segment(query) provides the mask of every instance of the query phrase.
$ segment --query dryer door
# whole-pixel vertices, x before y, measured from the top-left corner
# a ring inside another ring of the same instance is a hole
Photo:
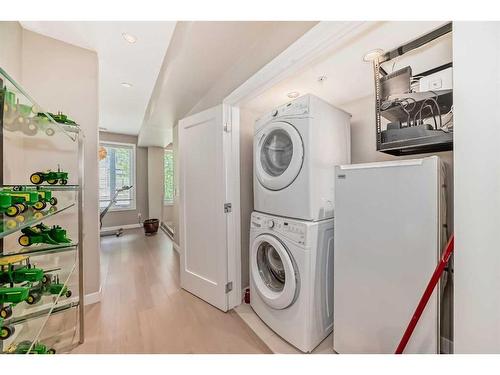
[[[262,234],[255,239],[252,245],[250,257],[251,275],[255,285],[256,289],[263,300],[271,307],[277,309],[284,309],[291,305],[295,300],[298,293],[298,272],[296,269],[295,264],[290,254],[283,244],[274,236],[267,234]]]
[[[304,154],[304,146],[299,132],[290,123],[279,121],[268,124],[257,133],[254,143],[254,161],[256,176],[261,184],[266,188],[270,190],[280,190],[285,188],[291,184],[298,175],[302,167]]]

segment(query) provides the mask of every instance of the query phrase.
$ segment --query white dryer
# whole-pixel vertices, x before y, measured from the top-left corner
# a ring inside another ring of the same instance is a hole
[[[306,95],[276,109],[258,120],[255,125],[254,140],[254,209],[260,212],[287,217],[315,221],[333,217],[334,187],[334,166],[350,163],[350,115],[339,109],[312,95]]]
[[[326,337],[333,331],[333,219],[316,222],[295,220],[253,212],[251,218],[250,243],[250,294],[251,306],[258,316],[277,334],[303,352],[310,352]]]

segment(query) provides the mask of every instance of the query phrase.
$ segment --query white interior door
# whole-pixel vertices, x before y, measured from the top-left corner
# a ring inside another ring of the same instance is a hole
[[[223,113],[221,105],[183,119],[179,123],[179,165],[180,189],[179,193],[180,203],[180,236],[181,258],[180,273],[181,287],[224,311],[228,311],[228,296],[226,292],[226,285],[228,278],[227,214],[224,209],[226,197],[225,146],[224,138]]]

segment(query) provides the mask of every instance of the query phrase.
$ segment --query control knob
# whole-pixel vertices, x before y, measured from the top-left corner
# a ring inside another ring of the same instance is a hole
[[[275,224],[273,220],[271,219],[269,219],[266,224],[267,227],[269,228],[273,228]]]

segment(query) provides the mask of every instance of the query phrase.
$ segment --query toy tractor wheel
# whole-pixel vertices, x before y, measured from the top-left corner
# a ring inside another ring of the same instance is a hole
[[[20,209],[19,208],[17,205],[13,205],[13,206],[8,207],[5,212],[6,216],[10,217],[14,217],[16,216],[20,213]]]
[[[45,131],[46,135],[51,136],[53,136],[55,134],[55,130],[51,128],[47,128]]]
[[[42,183],[43,181],[43,176],[42,174],[37,172],[38,173],[33,173],[30,177],[30,182],[36,185],[38,185]]]
[[[31,238],[27,235],[23,235],[19,237],[18,242],[21,246],[25,246],[26,247],[31,245],[32,243]]]
[[[43,213],[39,212],[35,212],[33,215],[34,218],[38,220],[42,218],[43,218],[44,214],[43,216]]]
[[[12,316],[12,306],[10,305],[6,306],[4,306],[4,307],[0,309],[0,317],[4,319],[6,319]]]
[[[20,223],[23,223],[25,220],[25,216],[21,215],[18,215],[15,220]]]
[[[16,220],[10,219],[6,221],[6,225],[7,229],[13,229],[17,227],[17,223]]]
[[[51,275],[49,274],[44,274],[41,281],[43,285],[48,286],[46,285],[50,284],[51,280]]]
[[[72,296],[72,293],[69,289],[65,294],[66,297],[69,298]]]
[[[23,213],[27,211],[28,207],[26,203],[23,202],[15,205],[19,208],[21,214],[22,213]]]
[[[42,201],[39,201],[35,203],[33,207],[36,210],[40,211],[46,208],[47,206],[46,202]]]
[[[47,181],[50,185],[54,185],[58,183],[58,180],[56,179],[50,179],[52,180],[47,180]]]
[[[40,301],[42,296],[40,293],[36,292],[30,292],[30,293],[26,301],[29,305],[33,305]]]
[[[56,354],[56,350],[53,348],[51,348],[47,350],[47,354]]]
[[[66,185],[68,182],[68,180],[66,179],[61,179],[60,181],[61,185]]]
[[[37,134],[38,129],[37,125],[30,122],[29,123],[29,119],[26,119],[23,124],[21,128],[22,132],[26,135],[29,136],[33,136]]]
[[[20,185],[16,185],[11,189],[14,191],[20,191],[22,190],[22,186]]]
[[[15,327],[12,325],[8,325],[10,326],[2,326],[0,330],[0,340],[5,340],[12,336],[15,332]]]
[[[49,202],[52,206],[53,206],[57,205],[58,201],[56,197],[52,197]]]

